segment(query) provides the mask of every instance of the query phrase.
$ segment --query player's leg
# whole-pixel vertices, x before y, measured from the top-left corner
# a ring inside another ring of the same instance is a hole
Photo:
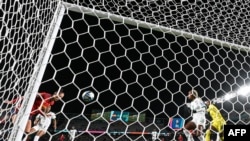
[[[204,138],[204,134],[203,130],[205,129],[206,119],[205,114],[203,113],[198,113],[195,115],[193,115],[193,120],[192,120],[195,126],[196,127],[190,130],[193,130],[193,136],[197,138],[201,141],[202,141],[206,140]]]
[[[211,139],[211,131],[210,127],[206,130],[205,135],[205,141],[210,141]]]
[[[31,116],[27,122],[25,129],[25,131],[26,133],[30,133],[32,125],[32,123]]]
[[[30,137],[28,136],[38,131],[39,129],[39,127],[37,126],[35,126],[31,128],[29,134],[26,134],[24,138],[23,137],[23,141],[25,141]]]
[[[196,125],[198,126],[196,130],[196,134],[195,134],[200,141],[204,141],[205,140],[204,137],[204,132],[203,134],[204,126],[202,124],[198,124],[200,125]]]
[[[25,131],[25,133],[24,137],[26,137],[27,136],[28,138],[31,132],[32,127],[33,129],[32,124],[33,126],[32,122],[34,121],[34,117],[37,115],[30,115],[28,120],[26,124]],[[35,130],[38,131],[38,129]],[[34,127],[35,127],[35,126],[34,125]]]
[[[216,134],[217,141],[218,140],[222,139],[222,141],[224,140],[223,135],[224,137],[223,133],[224,135],[223,130],[223,124],[221,123],[224,123],[219,120],[215,120],[214,124],[213,122],[211,129],[212,127],[212,129]],[[222,135],[221,133],[222,131]]]
[[[224,132],[221,132],[219,133],[220,141],[224,141]]]
[[[6,121],[9,117],[9,115],[8,114],[4,114],[2,115],[4,116],[0,115],[1,116],[0,120],[0,124],[7,122]]]
[[[18,114],[13,114],[12,117],[12,123],[16,123],[15,122],[17,115]]]
[[[209,121],[207,122],[209,122],[207,126],[206,125],[205,137],[205,141],[210,141],[211,139],[211,124],[213,124]]]
[[[224,141],[224,124],[221,124],[219,128],[218,127],[219,136],[221,141]]]
[[[190,130],[194,130],[196,128],[196,124],[192,121],[190,121],[186,123],[184,127],[183,132],[187,139],[187,141],[193,141],[193,138],[191,132],[190,134]]]
[[[13,108],[12,109],[10,115],[12,123],[14,124],[18,113],[18,109],[15,107]]]
[[[217,139],[219,135],[218,124],[216,122],[212,122],[210,126],[206,131],[205,141],[210,141],[212,138],[212,140],[216,140]]]
[[[39,130],[36,134],[33,141],[38,141],[40,137],[41,137],[47,132],[43,130]]]
[[[25,132],[23,136],[23,141],[26,141],[28,137],[31,130],[32,122],[29,118],[29,120],[28,120],[25,128]]]

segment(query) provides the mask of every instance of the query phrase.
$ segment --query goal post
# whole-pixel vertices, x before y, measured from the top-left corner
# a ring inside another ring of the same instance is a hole
[[[23,97],[23,99],[22,104],[18,113],[10,136],[9,141],[18,141],[22,140],[23,135],[25,132],[25,128],[34,102],[40,87],[42,80],[50,55],[53,48],[54,44],[62,19],[65,9],[63,4],[62,6],[62,2],[58,2],[57,7],[55,11],[54,16],[50,24],[50,26],[45,39],[44,40],[43,45],[39,54],[39,57],[36,64],[35,64],[33,69],[33,73],[30,78],[29,85]]]

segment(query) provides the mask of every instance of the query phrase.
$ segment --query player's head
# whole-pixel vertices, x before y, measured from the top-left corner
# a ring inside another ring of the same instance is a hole
[[[193,89],[189,91],[188,93],[188,97],[191,101],[192,100],[198,97],[198,92],[195,90]]]
[[[62,90],[54,92],[53,96],[52,96],[54,101],[56,101],[61,100],[64,96],[65,95],[63,91],[64,90]]]

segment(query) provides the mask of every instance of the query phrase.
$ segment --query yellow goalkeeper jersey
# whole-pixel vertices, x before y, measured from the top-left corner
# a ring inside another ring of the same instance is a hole
[[[221,121],[219,122],[225,123],[225,120],[221,114],[219,110],[215,105],[211,104],[210,104],[207,110],[207,111],[210,115],[213,121]]]

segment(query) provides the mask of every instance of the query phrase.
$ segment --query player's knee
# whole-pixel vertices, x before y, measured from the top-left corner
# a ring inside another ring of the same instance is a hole
[[[211,134],[211,130],[206,130],[205,134],[210,136]]]
[[[26,134],[28,134],[32,131],[31,130],[30,128],[26,128],[25,131]]]

